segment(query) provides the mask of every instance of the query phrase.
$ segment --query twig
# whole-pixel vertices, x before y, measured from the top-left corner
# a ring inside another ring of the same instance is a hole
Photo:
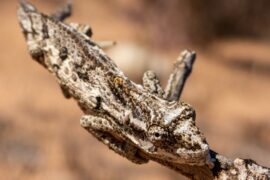
[[[196,52],[186,50],[182,52],[178,58],[174,66],[174,69],[171,75],[170,76],[167,86],[165,90],[165,99],[167,99],[169,101],[177,101],[179,100],[186,81],[192,71],[192,67],[194,62],[195,62],[196,56]]]
[[[69,0],[63,7],[51,15],[51,17],[55,19],[56,20],[60,21],[64,21],[66,18],[70,17],[72,13],[72,9],[71,0]]]

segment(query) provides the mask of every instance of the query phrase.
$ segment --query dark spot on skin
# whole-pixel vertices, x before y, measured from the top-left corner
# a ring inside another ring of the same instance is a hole
[[[42,49],[38,48],[39,49],[32,50],[31,49],[30,54],[32,57],[34,59],[40,64],[45,67],[46,67],[44,60],[44,51]]]
[[[65,68],[64,72],[66,73],[64,74],[69,74],[69,69],[67,68]]]
[[[31,23],[31,32],[34,38],[37,34],[38,34],[34,28],[33,29],[33,24],[34,24],[31,16],[28,15],[28,17]]]
[[[202,141],[203,143],[207,144],[207,142],[205,138],[203,138]]]
[[[44,53],[42,49],[38,48],[37,49],[31,50],[30,53],[32,57],[32,58],[37,59],[42,56],[44,56]]]
[[[211,159],[215,160],[214,163],[214,168],[211,169],[212,173],[213,173],[214,177],[218,177],[219,173],[223,170],[227,170],[228,168],[225,167],[221,167],[221,164],[219,160],[217,160],[217,153],[213,151],[208,152],[210,153],[210,155]]]
[[[29,32],[25,29],[23,29],[22,32],[24,36],[25,39],[27,39],[27,34],[31,33]]]
[[[202,148],[200,146],[198,143],[196,143],[192,146],[191,147],[194,151]]]
[[[74,38],[74,40],[76,44],[79,43],[79,39],[78,38]]]
[[[244,159],[244,162],[249,165],[256,164],[256,161],[255,161],[251,159]]]
[[[127,103],[125,99],[124,99],[121,91],[118,90],[120,89],[112,88],[111,89],[111,90],[113,94],[116,99],[116,101],[124,105],[125,107],[127,104]]]
[[[96,100],[97,101],[95,109],[100,109],[101,105],[102,99],[99,95],[98,97],[97,95]]]
[[[69,35],[73,37],[74,37],[74,36],[71,31],[66,28],[67,27],[63,27],[63,30]]]
[[[52,66],[54,71],[56,71],[54,72],[58,71],[59,67],[57,64],[53,64],[53,66]]]
[[[89,28],[85,33],[88,37],[92,37],[93,33],[91,28]]]
[[[76,74],[73,73],[71,77],[73,81],[77,81],[77,77]]]
[[[60,85],[60,87],[65,98],[71,98],[71,96],[68,90],[68,88],[64,85]]]
[[[130,118],[128,117],[126,118],[125,119],[125,123],[126,125],[130,125]]]
[[[87,40],[84,40],[86,44],[88,44],[92,46],[96,46],[96,44],[90,40],[86,39]]]
[[[181,136],[183,135],[179,135],[178,137],[177,135],[177,140],[182,142],[183,137]]]
[[[65,60],[68,56],[68,49],[65,47],[63,47],[60,49],[59,56],[61,59],[61,60]]]
[[[42,26],[42,31],[43,39],[48,39],[49,37],[48,31],[48,27],[44,22]]]
[[[248,165],[251,166],[253,164],[257,164],[256,161],[255,161],[251,159],[243,159],[245,164],[245,166],[248,170]]]
[[[86,82],[90,80],[89,79],[87,72],[77,71],[77,73],[80,79],[81,79]]]
[[[101,55],[99,57],[105,62],[109,61],[108,60],[107,58]]]

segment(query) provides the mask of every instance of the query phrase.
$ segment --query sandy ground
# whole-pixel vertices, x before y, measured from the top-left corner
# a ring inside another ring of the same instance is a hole
[[[95,139],[79,126],[79,119],[82,114],[75,102],[64,98],[54,78],[39,65],[32,60],[27,52],[25,43],[16,19],[16,1],[10,1],[0,0],[0,7],[0,107],[0,179],[125,179],[129,180],[146,179],[165,180],[186,179],[180,175],[153,162],[145,165],[135,165],[116,154]],[[259,164],[270,166],[270,113],[269,109],[270,103],[270,43],[246,39],[231,39],[229,40],[218,40],[207,48],[193,47],[198,53],[198,58],[192,74],[184,91],[182,99],[193,105],[197,111],[197,123],[206,136],[211,147],[220,153],[233,158],[238,157],[255,159]],[[142,46],[143,29],[129,21],[115,8],[109,8],[113,6],[112,2],[83,0],[75,3],[75,13],[70,21],[77,21],[91,24],[94,31],[94,38],[99,40],[112,39],[120,42],[127,42]],[[169,66],[177,56],[182,46],[169,52],[148,48],[147,52],[164,58]],[[41,1],[32,1],[44,11],[51,12],[55,8],[53,3],[45,3]],[[132,78],[138,81],[142,75],[138,70]],[[169,72],[163,74],[162,80],[167,78]],[[164,69],[160,66],[160,73]]]

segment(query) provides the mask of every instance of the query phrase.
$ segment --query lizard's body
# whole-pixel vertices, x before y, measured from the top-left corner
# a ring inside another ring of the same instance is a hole
[[[66,97],[72,97],[78,100],[80,106],[85,114],[81,119],[81,125],[96,137],[116,152],[124,156],[135,163],[144,163],[151,159],[159,161],[166,165],[169,162],[192,165],[199,164],[203,165],[210,162],[209,155],[209,147],[200,131],[195,125],[195,112],[191,106],[185,103],[180,103],[176,100],[170,100],[166,99],[166,95],[161,88],[157,79],[151,71],[144,74],[144,86],[138,85],[131,81],[120,71],[112,60],[85,34],[73,26],[67,24],[54,17],[50,17],[37,11],[32,5],[22,2],[18,12],[19,20],[27,41],[29,51],[33,58],[44,66],[57,77],[59,83]]]

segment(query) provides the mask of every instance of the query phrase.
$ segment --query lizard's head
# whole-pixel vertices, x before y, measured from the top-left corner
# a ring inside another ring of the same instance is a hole
[[[204,164],[207,162],[209,153],[209,148],[207,143],[204,137],[200,131],[195,125],[195,113],[194,109],[187,104],[181,102],[181,106],[175,109],[166,111],[164,115],[162,120],[157,120],[158,123],[149,124],[147,132],[147,136],[149,141],[153,144],[152,148],[148,148],[148,153],[158,159],[163,160],[179,163],[198,164],[199,163]]]

